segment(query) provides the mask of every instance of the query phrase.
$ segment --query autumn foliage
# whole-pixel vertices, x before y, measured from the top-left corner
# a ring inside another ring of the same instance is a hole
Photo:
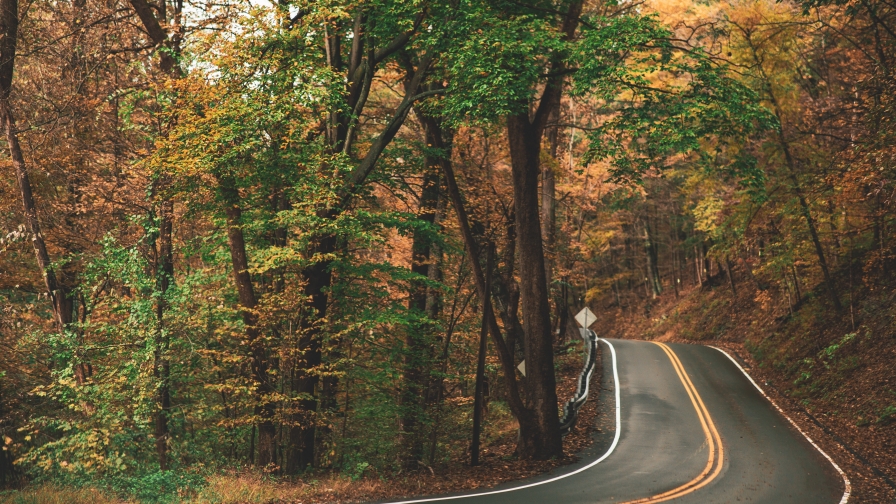
[[[588,304],[598,313],[649,313],[658,300],[703,286],[736,290],[745,282],[796,312],[808,295],[857,324],[854,290],[890,288],[893,266],[894,78],[896,14],[886,1],[783,3],[761,0],[710,2],[448,1],[202,2],[0,0],[0,118],[4,134],[0,159],[0,483],[14,486],[36,481],[71,486],[95,485],[144,499],[175,500],[237,471],[246,478],[340,475],[347,479],[446,470],[468,461],[480,333],[486,337],[484,440],[513,444],[516,459],[552,460],[565,454],[559,428],[555,357],[574,351],[579,337],[572,315]]]

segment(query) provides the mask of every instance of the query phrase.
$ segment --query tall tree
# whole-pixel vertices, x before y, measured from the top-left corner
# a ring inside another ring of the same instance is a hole
[[[18,39],[19,17],[18,0],[3,0],[0,4],[0,32],[2,36],[0,43],[0,120],[2,120],[9,152],[13,165],[27,224],[38,265],[43,276],[48,296],[51,301],[58,331],[65,331],[73,320],[73,303],[71,296],[72,287],[62,283],[58,277],[50,258],[40,224],[37,205],[23,152],[20,144],[11,102],[12,89]],[[80,379],[86,378],[81,372]]]
[[[562,453],[562,440],[560,435],[553,353],[549,298],[541,224],[539,217],[539,180],[542,144],[548,121],[559,105],[566,65],[561,55],[555,55],[547,73],[552,76],[546,83],[533,117],[525,110],[506,117],[506,125],[513,177],[517,246],[520,259],[520,295],[525,335],[526,379],[527,396],[532,405],[536,421],[536,431],[525,434],[527,445],[521,447],[521,452],[539,459],[554,457]],[[574,37],[583,2],[571,2],[562,17],[561,32],[566,42]]]
[[[351,28],[353,36],[347,56],[343,54],[342,36],[338,33],[346,28],[338,22],[330,25],[324,39],[324,47],[328,65],[335,73],[346,76],[345,105],[340,111],[332,111],[324,124],[329,148],[335,153],[351,154],[353,141],[359,133],[359,120],[364,110],[376,72],[388,58],[407,45],[417,33],[426,12],[412,9],[410,13],[412,24],[384,42],[376,37],[383,29],[383,20],[359,7],[354,13]],[[336,201],[326,203],[315,211],[324,220],[334,220],[350,206],[361,191],[384,151],[393,140],[417,101],[442,92],[441,90],[421,91],[420,87],[434,58],[433,54],[425,52],[409,71],[404,96],[382,130],[374,137],[364,155],[356,158],[356,164],[338,188]],[[304,362],[307,369],[298,371],[297,391],[310,398],[314,398],[318,375],[311,370],[321,362],[320,322],[327,316],[328,304],[327,290],[332,282],[331,257],[339,244],[335,236],[325,233],[316,238],[307,255],[318,259],[304,269],[305,289],[311,315],[303,323],[304,339],[300,344],[305,355]],[[314,424],[291,427],[290,437],[292,441],[287,462],[287,471],[294,471],[314,463]],[[303,407],[308,410],[315,410],[318,402],[309,398]]]
[[[165,195],[170,184],[168,175],[163,173],[154,181],[153,193],[162,195],[157,205],[158,237],[155,247],[155,271],[157,290],[156,310],[157,326],[155,357],[155,374],[158,380],[158,406],[159,410],[156,414],[155,426],[156,448],[161,469],[166,470],[168,465],[169,420],[171,404],[170,375],[170,362],[167,353],[170,347],[168,332],[164,322],[165,305],[169,287],[174,277],[173,242],[173,230],[174,208],[173,200]],[[169,23],[168,5],[164,2],[157,10],[158,16],[146,0],[130,0],[131,5],[141,21],[146,32],[159,54],[159,67],[163,74],[170,78],[178,78],[183,76],[183,72],[177,60],[180,56],[181,25],[183,2],[178,0],[172,7],[174,36],[170,37],[163,27]]]

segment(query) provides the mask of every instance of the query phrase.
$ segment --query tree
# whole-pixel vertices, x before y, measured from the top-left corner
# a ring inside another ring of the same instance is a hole
[[[18,0],[7,0],[0,4],[0,32],[3,38],[0,49],[0,114],[9,151],[13,164],[27,224],[38,265],[41,271],[49,298],[51,301],[58,332],[65,332],[73,321],[74,304],[70,296],[72,288],[61,283],[52,264],[38,217],[38,210],[24,156],[20,143],[10,100],[11,96],[18,38],[19,16]],[[84,365],[78,364],[78,381],[83,381],[89,373]]]

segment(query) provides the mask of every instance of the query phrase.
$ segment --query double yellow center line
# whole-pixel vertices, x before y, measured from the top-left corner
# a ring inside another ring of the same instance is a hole
[[[706,442],[709,448],[708,461],[702,472],[692,480],[678,487],[654,496],[626,502],[625,504],[652,504],[671,500],[691,493],[705,486],[715,479],[721,471],[724,460],[724,450],[720,436],[706,407],[684,368],[674,351],[663,343],[654,342],[667,354],[687,393],[696,411],[706,438]]]

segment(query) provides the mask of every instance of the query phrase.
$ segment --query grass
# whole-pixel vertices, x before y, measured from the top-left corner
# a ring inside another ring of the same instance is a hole
[[[30,487],[24,490],[4,492],[0,493],[0,503],[5,504],[117,504],[125,502],[111,497],[96,489],[68,489],[51,485],[41,485],[43,486]]]
[[[339,477],[326,478],[311,484],[278,483],[254,474],[241,474],[239,475],[217,475],[209,479],[209,484],[193,499],[187,502],[198,504],[258,504],[283,501],[290,502],[301,502],[307,500],[314,502],[339,501],[346,499],[361,499],[365,494],[374,494],[382,482],[375,480],[352,481],[347,478]]]
[[[260,504],[274,502],[331,502],[363,499],[364,495],[375,493],[383,482],[373,479],[353,482],[341,476],[326,477],[312,483],[279,482],[257,474],[219,474],[210,477],[205,487],[189,496],[185,496],[177,501],[186,504]],[[30,486],[24,490],[0,492],[0,504],[122,504],[139,503],[139,499],[120,499],[96,489],[89,488],[75,489],[46,484],[35,486]]]
[[[884,426],[889,424],[896,420],[896,406],[888,406],[882,410],[882,411],[875,423],[879,425]]]

